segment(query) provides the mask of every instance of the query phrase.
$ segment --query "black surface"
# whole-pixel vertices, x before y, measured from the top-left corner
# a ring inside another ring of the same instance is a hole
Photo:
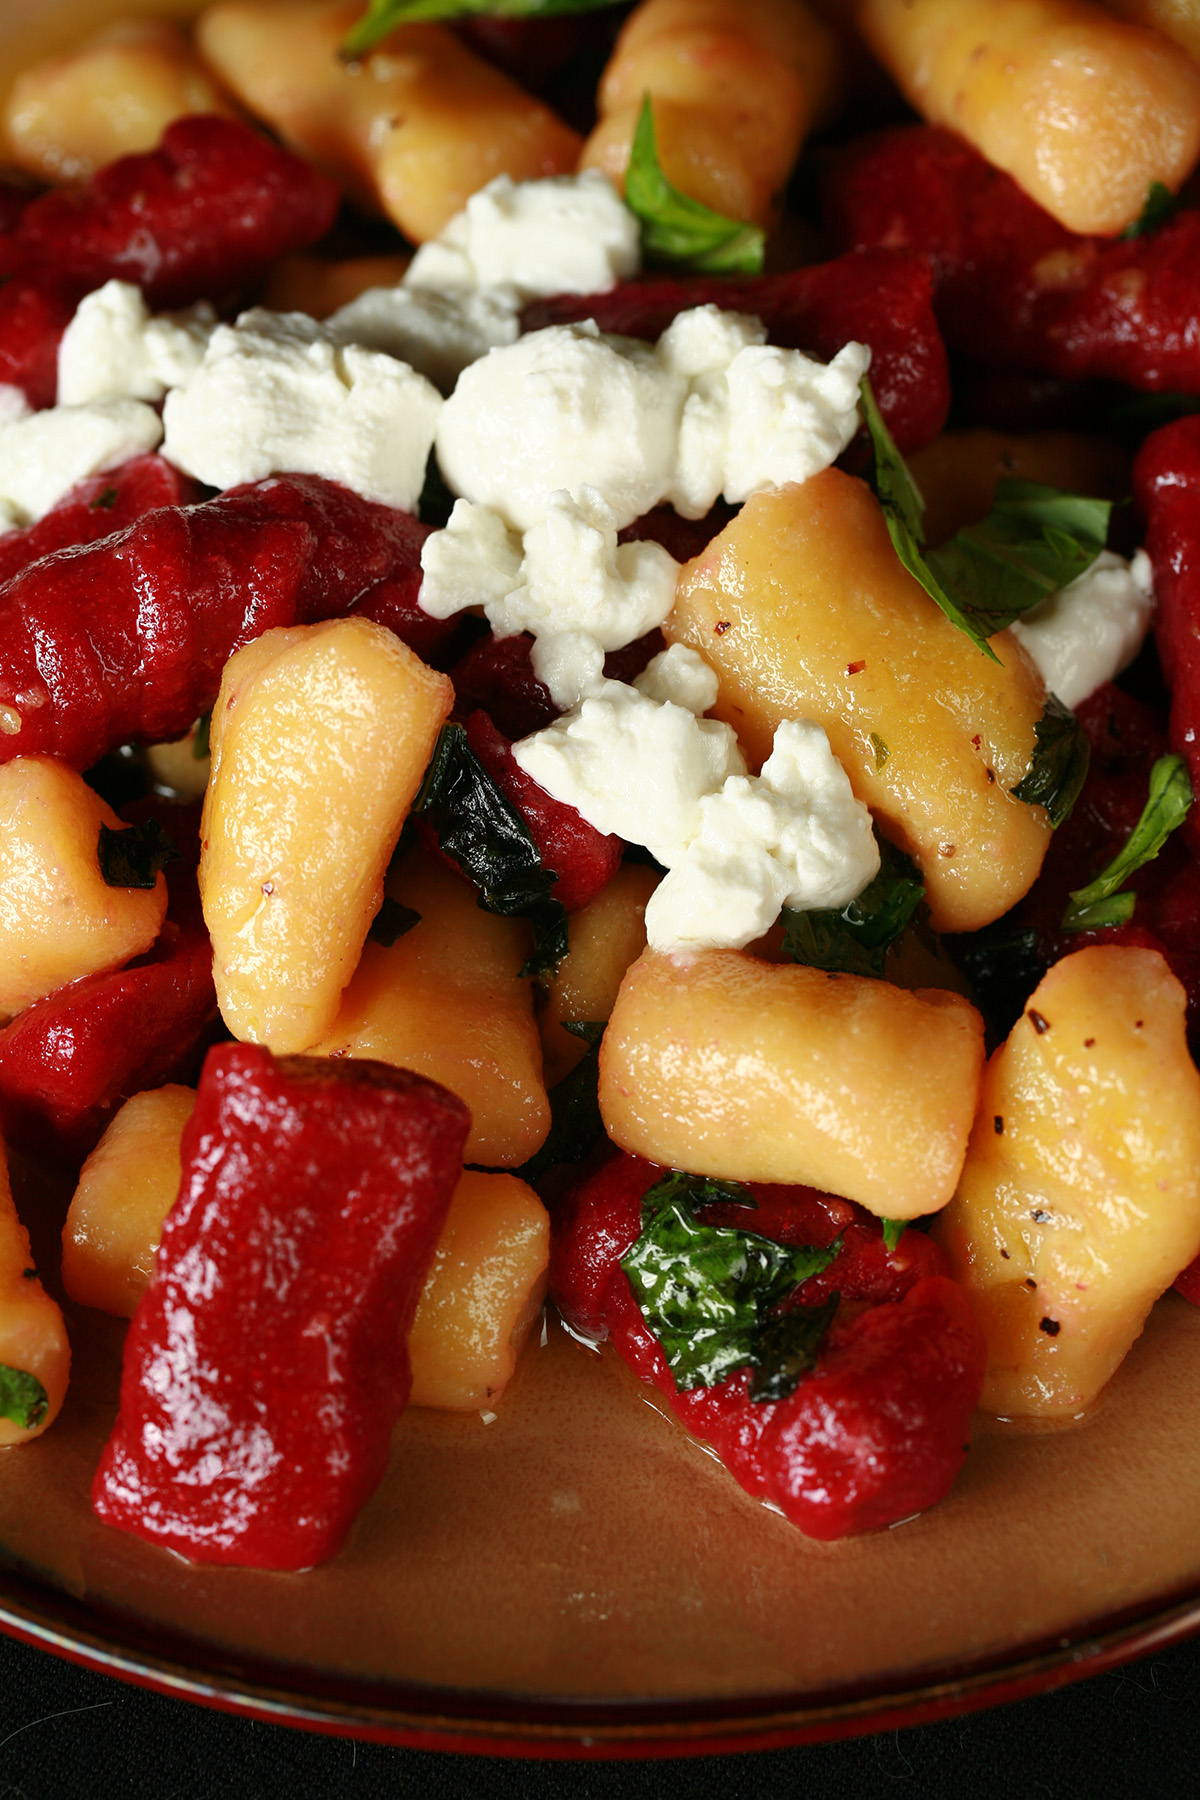
[[[533,1800],[567,1795],[582,1800],[748,1800],[777,1795],[819,1800],[898,1795],[901,1800],[1074,1800],[1074,1796],[1190,1796],[1200,1793],[1200,1640],[1018,1704],[881,1736],[774,1752],[638,1763],[549,1763],[408,1751],[290,1731],[158,1697],[0,1638],[0,1800],[74,1800],[74,1796],[147,1800],[373,1800],[377,1796],[428,1796],[432,1800]]]

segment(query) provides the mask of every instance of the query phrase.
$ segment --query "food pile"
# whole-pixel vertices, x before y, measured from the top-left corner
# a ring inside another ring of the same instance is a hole
[[[67,1301],[129,1317],[120,1409],[92,1487],[100,1518],[193,1559],[299,1570],[336,1553],[385,1468],[392,1428],[407,1403],[492,1415],[547,1298],[585,1344],[608,1342],[749,1491],[822,1540],[892,1524],[943,1498],[964,1460],[974,1409],[1025,1419],[1084,1416],[1169,1287],[1200,1301],[1200,842],[1190,800],[1200,766],[1200,206],[1200,45],[1154,29],[1152,0],[857,0],[665,0],[469,9],[381,0],[213,0],[188,39],[164,23],[126,22],[20,74],[6,105],[11,174],[0,186],[0,1121],[7,1144],[73,1172],[60,1269],[37,1270],[6,1179],[0,1197],[0,1444],[19,1450],[51,1427],[68,1393]]]

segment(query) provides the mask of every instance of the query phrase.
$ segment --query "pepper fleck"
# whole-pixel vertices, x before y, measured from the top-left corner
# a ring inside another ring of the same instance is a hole
[[[864,670],[866,666],[865,661],[856,661],[847,665],[847,675],[852,676],[856,675]]]
[[[1000,1250],[1000,1255],[1003,1260],[1010,1260],[1010,1254],[1006,1249],[1002,1248]]]
[[[1036,1290],[1037,1284],[1035,1278],[1026,1278],[1025,1283],[1026,1287],[1032,1290]]]
[[[1004,1128],[1004,1121],[1002,1115],[994,1115],[994,1130],[997,1135],[1003,1134]]]
[[[1090,1037],[1084,1040],[1084,1047],[1089,1048],[1093,1047],[1096,1041],[1094,1037]]]
[[[952,843],[945,842],[938,845],[938,854],[945,858],[952,857],[956,852],[956,846]]]
[[[35,1267],[30,1267],[23,1270],[22,1274],[22,1278],[26,1280],[34,1280],[38,1278],[37,1271]]]
[[[1049,1021],[1039,1012],[1031,1008],[1027,1015],[1035,1031],[1041,1036],[1050,1028]]]
[[[727,620],[716,621],[714,628],[715,635],[722,635],[730,629],[731,622]]]
[[[1049,1317],[1043,1317],[1039,1323],[1039,1329],[1048,1335],[1053,1337],[1058,1335],[1061,1327],[1059,1322],[1054,1320]]]

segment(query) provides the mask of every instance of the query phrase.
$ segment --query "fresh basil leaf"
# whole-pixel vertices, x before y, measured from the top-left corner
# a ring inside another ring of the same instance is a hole
[[[564,1028],[588,1044],[588,1051],[575,1068],[551,1089],[548,1096],[551,1115],[550,1130],[541,1148],[516,1173],[531,1183],[555,1164],[577,1164],[586,1160],[605,1133],[598,1102],[599,1047],[605,1028],[605,1022],[572,1022],[564,1022]]]
[[[977,1004],[987,1020],[993,1041],[1003,1040],[1022,1013],[1028,999],[1046,972],[1048,961],[1041,936],[1034,927],[1013,924],[1010,919],[1002,919],[976,932],[954,938],[951,953],[971,984]]]
[[[106,486],[89,504],[89,509],[112,510],[119,498],[119,491],[114,486]]]
[[[857,898],[839,910],[794,911],[785,908],[781,915],[784,931],[784,950],[793,960],[815,968],[877,978],[882,977],[888,949],[899,940],[923,898],[925,889],[917,865],[904,853],[885,840],[880,840],[881,870]]]
[[[567,915],[561,902],[552,893],[556,876],[544,868],[538,850],[519,812],[500,791],[471,749],[463,726],[448,723],[442,729],[413,812],[427,820],[436,833],[440,847],[480,890],[479,906],[502,916],[520,916],[530,919],[535,933],[535,952],[521,973],[526,975],[553,971],[567,951]]]
[[[802,1377],[814,1368],[837,1311],[840,1295],[834,1291],[817,1307],[793,1307],[770,1314],[763,1322],[757,1334],[754,1359],[755,1369],[748,1391],[751,1401],[778,1401],[786,1398],[794,1391]]]
[[[1000,481],[991,513],[984,521],[959,531],[948,543],[930,551],[924,550],[924,503],[880,413],[867,377],[861,388],[862,412],[872,444],[870,479],[882,507],[891,540],[902,563],[947,616],[990,659],[999,660],[987,640],[1035,604],[1084,572],[1105,546],[1111,503],[1068,494],[1039,483]]]
[[[646,94],[633,139],[625,180],[625,203],[640,221],[643,253],[648,257],[685,265],[697,272],[754,275],[762,270],[766,235],[759,226],[725,217],[680,191],[666,178],[659,163],[651,99]]]
[[[1140,216],[1118,235],[1121,241],[1133,240],[1154,233],[1174,215],[1178,208],[1178,201],[1170,189],[1162,181],[1152,180],[1149,184]]]
[[[367,11],[351,30],[341,45],[340,54],[343,60],[353,60],[363,55],[385,36],[400,25],[421,21],[433,21],[471,14],[485,14],[517,18],[588,13],[613,4],[613,0],[368,0]]]
[[[963,609],[986,637],[1003,630],[1023,613],[1083,574],[1105,547],[1112,507],[1110,502],[1073,495],[1039,483],[1003,479],[998,482],[992,510],[982,522],[962,529],[946,544],[926,554],[942,586],[960,597],[970,596]]]
[[[1200,411],[1200,395],[1163,392],[1128,394],[1111,407],[1108,416],[1111,427],[1139,440],[1161,426]]]
[[[1158,856],[1170,835],[1182,824],[1193,801],[1192,785],[1184,757],[1172,753],[1157,759],[1150,773],[1147,802],[1124,847],[1088,885],[1071,892],[1061,927],[1069,932],[1124,923],[1134,912],[1136,897],[1132,892],[1117,892],[1136,871]]]
[[[880,1222],[885,1249],[890,1253],[896,1249],[904,1233],[907,1221],[881,1217]]]
[[[100,873],[106,885],[116,888],[154,889],[159,874],[166,865],[179,858],[179,852],[158,822],[152,818],[139,825],[115,831],[101,822],[97,850]]]
[[[391,948],[398,939],[420,923],[422,915],[417,911],[385,895],[367,933],[367,940]]]
[[[1090,752],[1088,739],[1073,713],[1051,693],[1040,718],[1035,725],[1035,746],[1030,768],[1022,779],[1011,791],[1014,797],[1029,804],[1043,806],[1049,815],[1051,826],[1056,829],[1070,814],[1087,774]]]
[[[49,1400],[45,1389],[38,1379],[26,1371],[0,1364],[0,1417],[11,1421],[21,1429],[31,1429],[41,1424],[48,1410]]]
[[[211,756],[211,725],[212,713],[210,709],[199,718],[196,724],[193,742],[193,758],[198,761]]]
[[[654,1184],[642,1198],[640,1234],[620,1262],[648,1326],[658,1340],[679,1389],[716,1385],[741,1366],[758,1365],[761,1335],[773,1308],[806,1280],[829,1266],[841,1249],[841,1238],[827,1248],[785,1245],[739,1227],[706,1225],[696,1218],[696,1208],[718,1201],[753,1205],[752,1197],[740,1185],[693,1177],[676,1171]]]

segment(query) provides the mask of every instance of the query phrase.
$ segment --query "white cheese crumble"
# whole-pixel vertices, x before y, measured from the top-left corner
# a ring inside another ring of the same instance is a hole
[[[651,897],[646,913],[647,939],[652,949],[671,951],[720,946],[742,948],[768,930],[783,906],[801,910],[843,907],[878,873],[879,855],[868,810],[857,800],[821,726],[809,721],[783,721],[776,730],[773,751],[758,777],[729,777],[719,791],[701,799],[699,830]]]
[[[1134,659],[1148,631],[1154,609],[1153,572],[1147,552],[1139,549],[1129,563],[1111,551],[1103,551],[1081,576],[1025,614],[1009,628],[1034,661],[1048,688],[1070,709],[1078,706],[1103,684],[1112,679]]]
[[[340,344],[308,315],[255,309],[243,314],[233,327],[220,324],[211,335],[202,363],[187,384],[169,392],[164,408],[164,454],[186,472],[219,489],[256,481],[278,472],[313,473],[343,484],[367,499],[410,511],[417,505],[442,399],[433,386],[414,370],[384,353]]]
[[[644,845],[669,870],[646,909],[650,947],[662,951],[718,947],[741,948],[763,934],[785,904],[802,910],[843,906],[856,896],[879,870],[879,855],[868,810],[857,800],[821,726],[808,721],[784,721],[776,732],[774,748],[759,777],[748,776],[731,728],[695,714],[715,701],[717,677],[695,652],[676,645],[651,663],[633,688],[611,681],[554,724],[513,746],[518,765],[557,799],[573,806],[596,828]]]
[[[466,367],[492,348],[512,345],[520,335],[520,309],[527,300],[552,294],[605,292],[640,267],[639,225],[608,179],[596,170],[518,183],[503,174],[475,194],[437,237],[419,248],[400,285],[369,289],[333,314],[325,324],[336,339],[385,351],[404,360],[448,393]]]
[[[162,427],[155,410],[137,399],[110,399],[79,406],[58,405],[0,425],[0,505],[7,523],[24,524],[40,519],[79,482],[157,448],[162,437]]]
[[[576,497],[564,489],[549,496],[545,516],[518,539],[495,510],[458,500],[446,528],[427,539],[421,558],[425,573],[419,604],[432,617],[447,618],[467,607],[480,603],[495,634],[502,637],[528,631],[536,636],[535,670],[558,707],[571,707],[601,682],[604,651],[619,649],[662,623],[673,607],[678,565],[663,547],[650,541],[618,545],[614,513],[598,490],[586,485]]]
[[[83,298],[65,331],[58,350],[58,404],[77,405],[112,397],[130,397],[152,402],[160,400],[168,389],[185,383],[200,365],[217,316],[206,301],[179,313],[151,316],[139,287],[114,278]]]
[[[851,440],[858,424],[858,385],[871,360],[867,347],[848,343],[828,367],[796,351],[763,346],[760,322],[708,306],[681,314],[654,347],[636,340],[602,336],[593,322],[547,328],[492,351],[465,370],[439,418],[436,445],[439,465],[452,492],[500,512],[512,527],[525,531],[544,515],[549,494],[560,489],[597,488],[612,509],[618,530],[665,500],[686,517],[703,517],[721,493],[741,501],[757,490],[806,479],[829,465]]]
[[[406,285],[445,291],[475,288],[507,289],[519,301],[561,293],[598,293],[639,272],[640,239],[638,222],[606,176],[594,169],[578,173],[517,183],[502,174],[468,199],[465,209],[450,220],[439,236],[419,248],[406,275]]]
[[[420,372],[444,393],[452,389],[463,369],[494,347],[510,346],[519,336],[519,305],[507,295],[488,290],[444,293],[401,285],[368,289],[327,318],[325,327],[339,343],[353,343],[394,356]]]

